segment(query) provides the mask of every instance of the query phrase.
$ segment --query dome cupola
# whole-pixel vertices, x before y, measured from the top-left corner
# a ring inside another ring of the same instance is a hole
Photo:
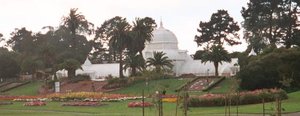
[[[152,34],[153,34],[152,40],[151,42],[147,44],[145,49],[149,49],[153,50],[160,49],[176,49],[177,51],[178,47],[178,43],[177,38],[174,33],[169,30],[164,28],[162,22],[160,22],[160,27],[154,30]]]

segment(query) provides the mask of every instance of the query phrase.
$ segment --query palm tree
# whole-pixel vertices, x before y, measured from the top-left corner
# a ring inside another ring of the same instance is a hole
[[[155,57],[151,58],[148,58],[146,64],[147,62],[147,66],[154,66],[156,71],[157,72],[159,73],[163,70],[169,68],[170,70],[173,66],[172,61],[167,58],[169,57],[165,56],[166,54],[167,53],[159,52],[154,52],[153,55]]]
[[[76,8],[71,8],[68,16],[63,17],[62,22],[63,23],[61,29],[68,29],[69,33],[71,34],[70,41],[71,44],[69,45],[71,49],[70,50],[71,56],[69,57],[73,58],[72,62],[75,63],[74,59],[75,60],[78,62],[79,62],[83,59],[74,58],[75,57],[76,57],[81,53],[77,53],[82,50],[78,50],[83,46],[78,46],[77,43],[79,43],[83,40],[81,40],[82,35],[76,35],[81,33],[88,34],[92,34],[93,30],[93,24],[89,22],[85,19],[85,16],[77,12],[78,9]],[[77,69],[71,68],[67,68],[68,72],[70,75],[69,77],[74,77],[75,75],[75,70]],[[85,36],[84,39],[86,40]],[[64,61],[68,61],[68,58],[67,60]],[[84,44],[79,44],[82,45]],[[85,55],[84,57],[86,57]],[[63,62],[62,64],[64,64]],[[74,74],[71,74],[72,73]]]
[[[215,71],[215,76],[219,76],[218,69],[218,64],[224,62],[222,61],[227,62],[231,62],[231,59],[227,51],[220,45],[214,45],[209,49],[204,51],[204,54],[203,52],[201,59],[203,64],[203,62],[205,63],[209,61],[214,63]]]
[[[135,53],[139,52],[140,55],[142,55],[142,52],[145,47],[145,43],[148,42],[150,42],[153,35],[152,36],[152,32],[156,26],[155,20],[149,17],[147,17],[140,19],[141,18],[136,18],[135,22],[133,22],[133,27],[131,33],[132,40],[131,44],[133,45],[129,46],[129,48],[130,51],[135,54]]]
[[[63,61],[65,62],[58,64],[58,69],[64,69],[68,70],[68,77],[71,78],[75,77],[76,76],[75,73],[77,69],[82,69],[81,64],[78,60],[74,59],[69,59],[65,60]]]
[[[128,55],[125,60],[124,62],[124,66],[125,72],[128,68],[130,70],[131,74],[131,76],[136,76],[137,71],[142,71],[145,67],[145,62],[142,56],[143,55],[137,54],[128,54]]]
[[[93,24],[89,22],[85,19],[85,16],[77,12],[78,8],[71,8],[70,11],[69,15],[65,17],[63,17],[62,24],[63,22],[63,26],[67,27],[71,33],[72,35],[73,40],[72,47],[75,48],[76,48],[76,43],[75,38],[76,40],[76,34],[81,33],[83,33],[92,34],[93,30]]]

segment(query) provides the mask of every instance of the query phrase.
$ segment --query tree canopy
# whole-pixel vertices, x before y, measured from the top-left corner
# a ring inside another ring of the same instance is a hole
[[[239,37],[238,32],[240,29],[236,22],[230,16],[226,10],[218,10],[217,13],[213,13],[211,17],[209,22],[200,22],[199,27],[196,31],[200,34],[195,36],[195,40],[194,40],[197,44],[198,46],[202,46],[204,50],[198,50],[194,56],[195,59],[201,59],[203,63],[204,62],[208,62],[209,61],[214,63],[215,69],[215,76],[219,76],[218,69],[219,63],[222,63],[223,61],[228,62],[232,61],[228,53],[223,47],[224,43],[226,43],[231,46],[236,45],[241,43],[238,41]]]
[[[211,17],[209,22],[200,22],[199,27],[196,31],[200,34],[195,36],[195,40],[194,40],[197,44],[199,46],[203,45],[204,43],[208,45],[215,44],[220,45],[224,45],[222,44],[226,43],[229,45],[236,45],[241,43],[239,42],[238,41],[239,37],[238,32],[240,29],[238,25],[228,13],[226,10],[218,10],[217,13],[213,13]]]
[[[250,0],[246,7],[243,7],[241,12],[244,19],[243,26],[245,29],[244,34],[244,38],[257,53],[259,52],[268,45],[276,46],[280,44],[286,46],[284,47],[289,48],[293,45],[297,45],[298,38],[297,34],[299,31],[299,23],[297,23],[298,16],[296,15],[300,13],[300,6],[299,1],[295,0]]]
[[[11,52],[6,49],[1,47],[0,50],[0,78],[6,79],[4,78],[10,78],[17,77],[19,73],[21,70],[20,66],[17,61],[18,54],[17,54],[13,52]]]
[[[163,71],[165,71],[169,69],[172,69],[173,65],[171,60],[169,60],[169,59],[166,55],[165,57],[166,53],[160,52],[153,52],[153,58],[148,58],[146,64],[147,62],[147,66],[152,66],[154,67],[156,72],[161,73]]]

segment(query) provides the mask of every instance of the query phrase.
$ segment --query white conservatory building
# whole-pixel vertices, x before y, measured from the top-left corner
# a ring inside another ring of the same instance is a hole
[[[160,27],[153,31],[153,37],[151,42],[146,44],[146,46],[143,52],[143,55],[146,59],[153,56],[153,52],[164,52],[169,58],[173,62],[174,66],[172,70],[175,75],[179,76],[183,74],[193,74],[199,76],[214,76],[215,72],[214,66],[212,62],[202,63],[201,64],[201,60],[194,60],[191,56],[187,54],[188,50],[180,50],[178,47],[178,41],[176,35],[168,29],[164,28],[162,23],[160,23]],[[117,77],[119,74],[119,63],[107,64],[93,64],[87,59],[82,66],[83,70],[77,70],[76,73],[79,74],[88,74],[94,80],[104,80],[104,77],[111,75]],[[238,70],[240,68],[234,65],[239,63],[237,58],[233,58],[230,64],[225,62],[219,65],[219,76],[233,76]],[[65,76],[66,73],[62,71],[58,71],[58,76]],[[128,71],[124,71],[124,75],[128,75]]]

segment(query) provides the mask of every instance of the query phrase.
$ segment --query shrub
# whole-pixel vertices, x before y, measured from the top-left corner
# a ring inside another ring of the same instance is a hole
[[[300,61],[299,56],[300,58],[300,52],[299,48],[294,47],[294,48],[287,49],[283,48],[273,49],[275,50],[265,52],[260,55],[256,56],[251,56],[242,66],[241,64],[241,69],[239,73],[237,75],[241,80],[240,87],[243,89],[248,90],[252,90],[264,88],[273,88],[280,87],[291,88],[295,88],[300,87],[299,83],[300,81]]]
[[[46,89],[50,89],[54,88],[55,84],[56,81],[54,80],[49,80],[46,82],[46,86],[44,86],[48,88]]]
[[[74,78],[70,78],[69,83],[76,83],[80,81],[89,80],[90,78],[90,76],[88,75],[78,75]]]
[[[218,94],[206,94],[201,96],[188,98],[190,99],[189,100],[188,103],[190,107],[212,106],[224,106],[225,104],[225,98],[231,98],[231,101],[232,105],[236,105],[237,101],[240,105],[249,104],[261,103],[264,98],[265,103],[266,102],[276,101],[276,98],[283,99],[287,99],[287,95],[285,91],[280,89],[281,90],[275,89],[265,89],[261,90],[258,90],[245,92],[235,93],[230,95]]]
[[[128,107],[144,107],[142,106],[146,107],[150,107],[154,105],[153,104],[149,102],[144,102],[144,105],[143,102],[139,101],[137,102],[130,102],[128,103]]]
[[[197,76],[191,73],[187,74],[184,74],[180,75],[180,78],[196,78]]]

